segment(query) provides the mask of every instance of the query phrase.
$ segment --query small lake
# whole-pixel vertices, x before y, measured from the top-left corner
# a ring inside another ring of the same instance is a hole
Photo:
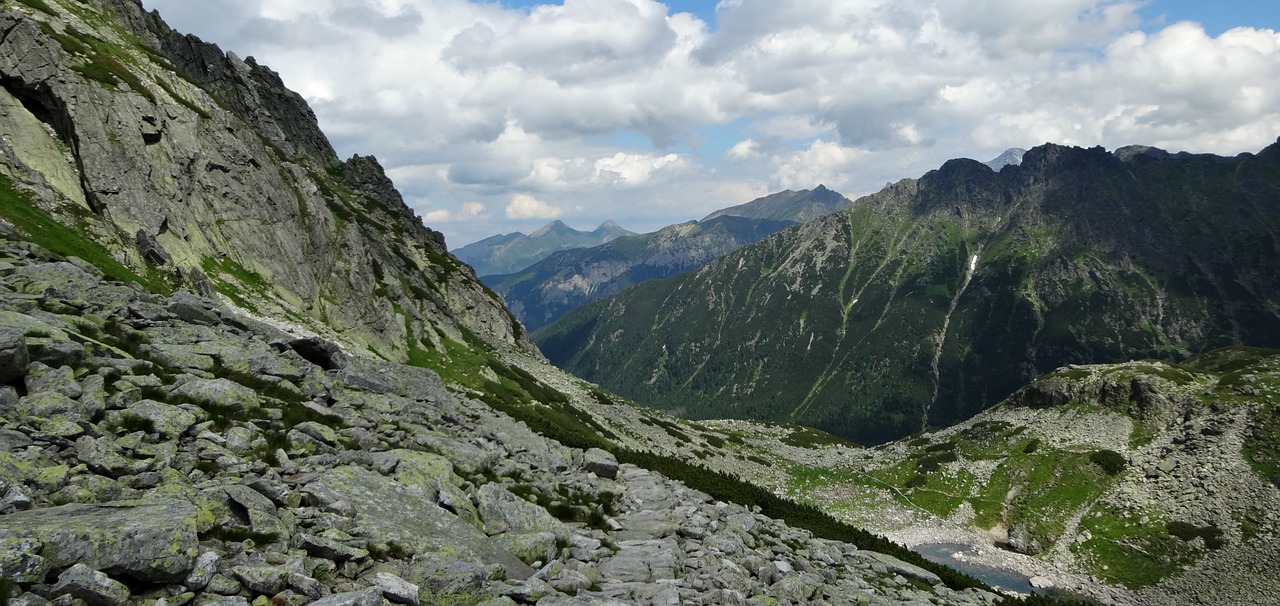
[[[952,568],[976,578],[994,587],[1026,594],[1044,592],[1031,586],[1028,577],[1013,571],[975,564],[969,561],[959,560],[953,557],[953,554],[962,553],[970,556],[975,555],[973,548],[967,545],[950,543],[919,544],[912,549],[929,560]]]

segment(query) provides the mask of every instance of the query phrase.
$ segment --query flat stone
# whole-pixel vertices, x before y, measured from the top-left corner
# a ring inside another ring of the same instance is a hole
[[[95,570],[124,575],[148,582],[165,583],[181,582],[192,569],[198,550],[197,527],[200,515],[195,505],[182,500],[148,502],[130,501],[96,505],[72,504],[14,513],[0,517],[0,538],[36,538],[42,543],[40,555],[50,560],[55,567],[68,567],[80,562]]]
[[[375,586],[358,591],[334,594],[312,602],[310,606],[381,606],[383,602],[383,590],[379,587]]]

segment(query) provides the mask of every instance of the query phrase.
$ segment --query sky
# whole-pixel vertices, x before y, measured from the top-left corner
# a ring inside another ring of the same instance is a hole
[[[785,189],[811,189],[821,183],[854,199],[903,178],[915,178],[955,157],[990,160],[1009,147],[1028,148],[1045,143],[1114,148],[1132,144],[1231,155],[1259,150],[1280,138],[1280,6],[1272,0],[676,0],[568,0],[553,4],[514,0],[143,0],[173,27],[270,67],[308,100],[340,156],[375,155],[425,224],[444,233],[451,249],[498,233],[530,232],[554,218],[584,230],[611,218],[632,231],[647,232]]]

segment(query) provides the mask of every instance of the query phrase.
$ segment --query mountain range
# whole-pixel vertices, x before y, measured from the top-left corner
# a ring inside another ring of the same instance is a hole
[[[518,232],[492,236],[451,251],[460,260],[472,266],[478,276],[510,273],[524,269],[554,253],[563,250],[596,246],[607,243],[619,237],[633,235],[630,231],[624,229],[611,220],[607,220],[593,231],[577,231],[557,219],[528,235]]]
[[[402,200],[374,157],[337,158],[306,103],[268,68],[172,30],[135,0],[19,0],[0,3],[0,600],[15,604],[365,605],[808,604],[1055,604],[1054,597],[1011,598],[867,530],[910,544],[966,542],[974,558],[1024,572],[1027,583],[1135,605],[1263,602],[1280,593],[1280,579],[1268,572],[1280,552],[1277,354],[1240,345],[1191,356],[1211,343],[1263,342],[1274,330],[1276,147],[1234,158],[1172,154],[1137,146],[1114,153],[1043,145],[999,172],[962,160],[807,224],[783,230],[695,271],[636,287],[667,289],[668,301],[636,316],[669,345],[649,376],[667,383],[688,347],[703,348],[694,386],[732,369],[697,325],[673,336],[667,327],[700,310],[732,312],[704,320],[725,339],[764,351],[795,330],[818,353],[835,337],[879,340],[844,399],[910,396],[925,386],[940,404],[1023,355],[1025,376],[1053,360],[1152,355],[1167,360],[1060,366],[966,421],[946,427],[946,405],[907,414],[932,430],[868,449],[808,426],[736,419],[695,421],[643,406],[548,364],[518,321]],[[842,363],[792,349],[757,359],[756,377],[720,386],[727,395],[764,387],[778,355],[795,358],[782,370],[801,375]],[[725,282],[695,292],[698,279],[736,274],[751,287]],[[770,314],[741,340],[739,323]],[[627,293],[580,309],[625,304]],[[917,357],[905,371],[892,354]],[[619,328],[599,340],[633,338]]]
[[[851,202],[843,196],[820,185],[812,190],[784,191],[716,212],[703,219],[669,226],[653,233],[624,237],[603,245],[557,253],[523,270],[505,275],[481,275],[482,281],[501,295],[514,315],[531,331],[551,323],[570,310],[584,303],[610,296],[645,281],[666,277],[701,266],[723,255],[778,231],[824,214],[848,207]]]
[[[1153,148],[1089,149],[1044,145],[1028,151],[1020,164],[997,171],[973,160],[953,160],[918,179],[906,179],[856,202],[852,208],[775,235],[690,273],[644,284],[612,298],[580,307],[536,334],[537,345],[557,365],[626,396],[693,418],[729,417],[782,420],[814,426],[862,443],[875,443],[958,422],[994,404],[1034,378],[1065,364],[1112,362],[1149,357],[1179,359],[1223,344],[1280,345],[1280,309],[1273,295],[1280,286],[1275,260],[1280,249],[1280,144],[1232,158],[1164,152]]]

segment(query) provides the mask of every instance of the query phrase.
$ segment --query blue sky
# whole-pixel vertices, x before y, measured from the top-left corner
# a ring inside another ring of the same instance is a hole
[[[143,0],[176,27],[270,66],[309,101],[339,153],[377,155],[413,208],[455,248],[496,233],[530,232],[554,218],[586,230],[609,218],[634,231],[652,230],[785,189],[807,189],[822,184],[852,197],[874,192],[888,182],[919,176],[952,157],[993,158],[1009,147],[1027,148],[1047,142],[1112,148],[1133,144],[1226,155],[1258,150],[1280,136],[1280,2],[1159,0],[734,0],[726,2],[631,0],[569,0],[555,5],[515,1],[422,0]]]

